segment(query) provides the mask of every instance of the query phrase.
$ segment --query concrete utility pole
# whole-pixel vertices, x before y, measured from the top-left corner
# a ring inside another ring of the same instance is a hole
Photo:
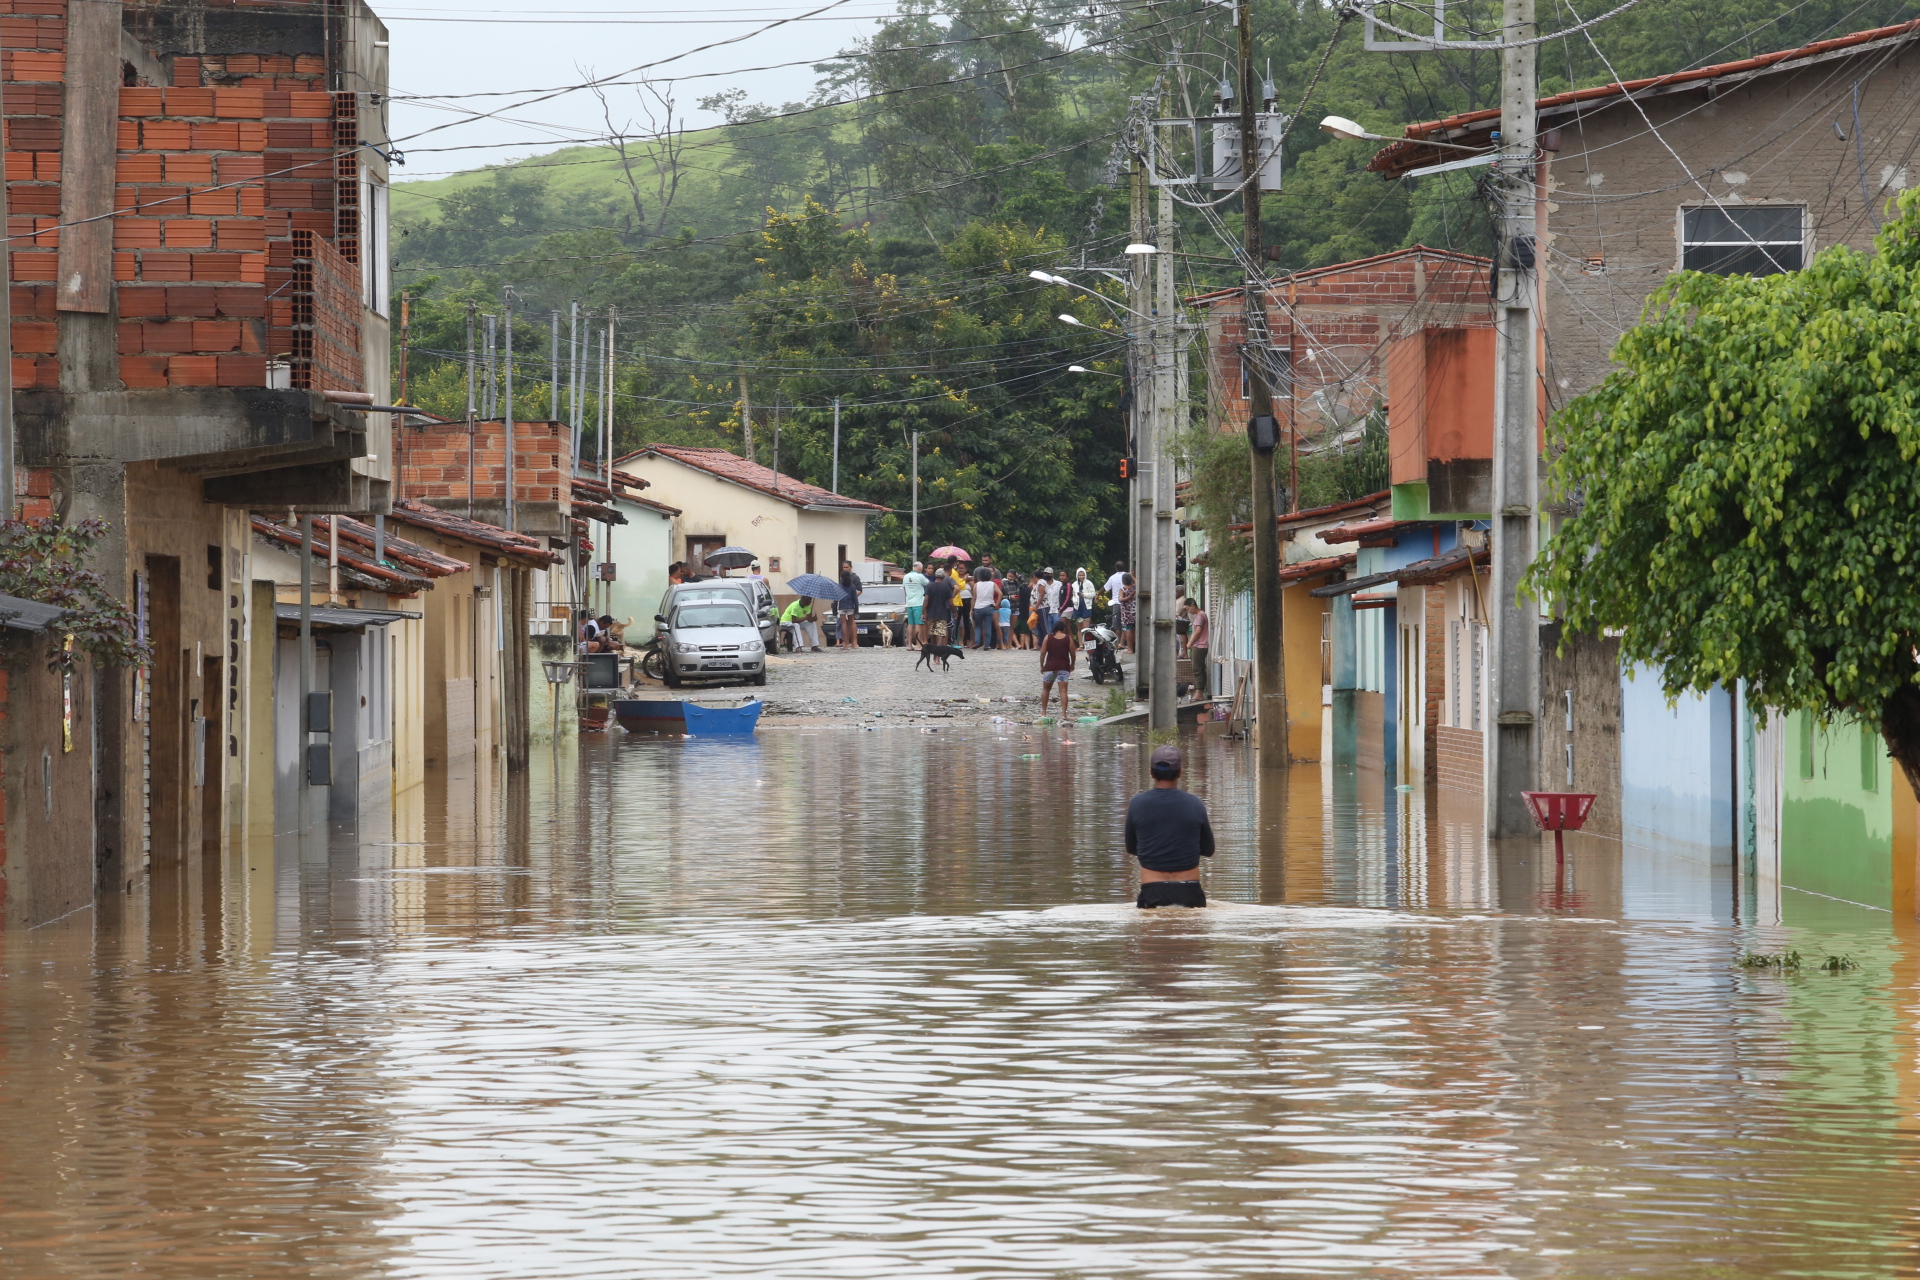
[[[1131,397],[1129,419],[1134,475],[1129,481],[1129,565],[1136,584],[1135,669],[1135,699],[1149,700],[1154,666],[1154,630],[1152,625],[1154,596],[1153,535],[1153,494],[1149,482],[1141,477],[1140,468],[1154,466],[1153,415],[1153,378],[1142,354],[1136,320],[1128,317],[1127,364]],[[1136,158],[1131,171],[1129,187],[1130,238],[1133,243],[1147,243],[1152,237],[1148,177],[1143,161]],[[1127,306],[1133,313],[1144,314],[1149,307],[1151,263],[1141,254],[1130,258]]]
[[[498,385],[497,354],[498,336],[498,317],[490,313],[484,313],[485,329],[485,343],[482,418],[493,419],[497,414]]]
[[[1255,675],[1257,684],[1256,715],[1258,757],[1261,768],[1286,768],[1290,763],[1284,660],[1284,639],[1273,449],[1251,450]],[[1249,391],[1249,419],[1274,419],[1273,392],[1267,381],[1267,370],[1255,351],[1266,342],[1266,280],[1264,275],[1259,177],[1260,155],[1257,125],[1258,87],[1254,79],[1250,3],[1237,5],[1240,85],[1240,146],[1244,223],[1243,250],[1246,285],[1246,322],[1242,360]]]
[[[573,469],[577,473],[581,464],[583,452],[583,397],[582,374],[585,356],[580,331],[580,303],[574,299],[570,304],[569,337],[569,375],[571,380],[569,402],[569,421],[572,433],[572,455]]]
[[[476,303],[468,301],[466,318],[466,390],[465,423],[468,446],[467,469],[468,473],[467,518],[472,519],[474,505],[475,469],[476,396],[475,323]]]
[[[1149,707],[1149,728],[1174,728],[1177,724],[1176,649],[1174,637],[1174,615],[1180,594],[1177,588],[1173,511],[1176,496],[1173,460],[1177,403],[1174,370],[1178,338],[1173,269],[1173,201],[1170,187],[1158,187],[1156,241],[1157,253],[1150,255],[1155,277],[1151,313],[1153,451],[1150,456],[1153,525],[1152,572],[1154,586],[1152,624],[1152,676]]]
[[[560,326],[558,308],[550,310],[550,419],[556,422],[561,421],[561,407],[562,381],[559,356],[560,346],[559,332]]]
[[[1499,154],[1494,167],[1498,233],[1496,383],[1490,621],[1495,733],[1488,738],[1486,830],[1490,838],[1530,835],[1534,829],[1521,792],[1534,789],[1537,769],[1536,719],[1541,700],[1538,608],[1518,597],[1520,583],[1535,554],[1538,530],[1538,403],[1534,311],[1536,284],[1536,44],[1503,48]],[[1503,0],[1503,41],[1529,41],[1536,33],[1534,0]]]
[[[754,460],[754,445],[752,419],[752,407],[746,368],[743,363],[739,369],[739,382],[744,456],[750,462]]]
[[[840,396],[835,396],[833,402],[833,442],[832,465],[832,492],[839,494],[840,413],[841,409]],[[777,474],[777,462],[775,470]]]
[[[516,452],[514,392],[513,313],[514,298],[511,285],[503,288],[504,334],[504,396],[502,408],[504,445],[503,458],[505,469],[505,510],[508,530],[517,531],[517,508],[515,500],[515,474]]]
[[[918,442],[919,432],[912,432],[912,472],[911,479],[912,501],[912,546],[909,563],[919,562],[919,492],[918,469]]]

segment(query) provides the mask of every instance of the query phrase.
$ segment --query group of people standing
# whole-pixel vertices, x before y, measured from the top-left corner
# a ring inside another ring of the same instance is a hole
[[[1076,640],[1081,625],[1093,616],[1098,590],[1082,568],[1070,580],[1049,567],[1030,577],[998,570],[989,554],[971,571],[952,559],[926,564],[916,560],[904,580],[908,621],[908,646],[918,648],[930,643],[950,644],[977,649],[1036,649],[1064,618]]]

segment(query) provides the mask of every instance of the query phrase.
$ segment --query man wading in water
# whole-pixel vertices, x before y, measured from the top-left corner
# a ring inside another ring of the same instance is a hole
[[[1139,859],[1142,885],[1135,905],[1143,909],[1166,906],[1205,907],[1206,899],[1198,874],[1199,858],[1214,855],[1214,840],[1204,802],[1178,787],[1184,759],[1177,746],[1161,746],[1152,752],[1149,765],[1154,787],[1135,794],[1129,802],[1125,825],[1125,846],[1128,854]]]

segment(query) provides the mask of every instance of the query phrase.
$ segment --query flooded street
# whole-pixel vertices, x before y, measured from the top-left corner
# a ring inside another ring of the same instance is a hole
[[[1262,781],[1238,742],[1196,746],[1187,783],[1210,804],[1222,850],[1207,874],[1220,910],[1134,912],[1119,807],[1145,780],[1144,738],[1118,730],[781,727],[735,743],[611,735],[512,791],[438,782],[377,831],[259,849],[223,884],[157,884],[111,919],[77,921],[0,939],[0,1270],[17,1277],[534,1277],[1881,1276],[1913,1274],[1920,1164],[1913,1027],[1920,947],[1890,916],[1804,895],[1757,907],[1726,872],[1597,840],[1575,842],[1557,883],[1548,843],[1489,854],[1470,801],[1431,813],[1421,796],[1316,765]],[[1741,953],[1787,949],[1857,958],[1853,971],[1746,972]]]

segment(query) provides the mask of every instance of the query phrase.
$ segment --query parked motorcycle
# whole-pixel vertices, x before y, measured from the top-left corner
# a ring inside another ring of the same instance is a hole
[[[1118,656],[1118,635],[1103,623],[1085,627],[1082,633],[1082,646],[1092,678],[1097,685],[1112,680],[1119,683],[1123,678],[1123,669]]]

